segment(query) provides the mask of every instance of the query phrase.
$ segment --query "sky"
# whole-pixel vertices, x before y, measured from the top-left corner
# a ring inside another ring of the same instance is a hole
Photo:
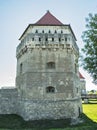
[[[77,44],[80,50],[84,45],[84,44],[81,37],[83,31],[85,31],[85,25],[86,23],[85,18],[89,16],[87,15],[90,13],[95,14],[97,11],[97,0],[0,0],[0,54],[0,87],[5,86],[15,86],[16,70],[16,48],[20,41],[18,40],[26,28],[29,24],[37,22],[47,11],[48,10],[58,19],[63,23],[66,24],[70,24],[77,39]],[[96,89],[97,91],[97,86],[95,86],[92,82],[92,80],[88,73],[81,68],[80,67],[80,71],[85,78],[86,82],[86,89],[89,90]]]

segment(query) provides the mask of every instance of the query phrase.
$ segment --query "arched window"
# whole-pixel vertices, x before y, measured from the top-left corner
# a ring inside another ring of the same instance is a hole
[[[54,93],[55,92],[55,88],[51,86],[49,86],[46,88],[46,92],[49,93]]]
[[[46,66],[47,69],[55,69],[55,62],[48,62]]]

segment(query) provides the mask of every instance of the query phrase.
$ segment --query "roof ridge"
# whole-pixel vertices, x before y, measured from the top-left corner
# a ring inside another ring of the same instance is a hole
[[[58,20],[55,16],[51,14],[49,10],[48,10],[46,14],[41,17],[35,24],[38,25],[63,25],[63,23]]]
[[[79,71],[79,76],[81,79],[85,79],[81,73]]]

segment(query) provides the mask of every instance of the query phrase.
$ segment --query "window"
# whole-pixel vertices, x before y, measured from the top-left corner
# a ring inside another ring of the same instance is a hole
[[[22,73],[23,69],[23,64],[21,62],[20,67],[20,73]]]
[[[59,38],[59,42],[61,42],[61,38]]]
[[[67,37],[65,37],[65,41],[67,42]]]
[[[62,29],[61,32],[62,33],[63,33]]]
[[[46,88],[46,92],[49,93],[54,93],[55,92],[55,88],[51,86],[49,86]]]
[[[32,41],[34,41],[34,38],[32,38]]]
[[[39,36],[39,41],[41,41],[41,38]]]
[[[50,29],[49,32],[50,33],[51,33]]]
[[[55,62],[48,62],[47,65],[47,69],[55,69]]]
[[[55,32],[56,33],[57,33],[56,29]]]
[[[52,41],[54,41],[54,38],[52,38]]]
[[[48,41],[48,38],[46,36],[45,41]]]
[[[38,31],[37,29],[35,33],[38,33]]]

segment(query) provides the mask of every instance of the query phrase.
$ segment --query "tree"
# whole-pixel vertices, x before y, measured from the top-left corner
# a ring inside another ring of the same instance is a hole
[[[90,13],[88,17],[87,19],[86,17],[86,30],[83,32],[82,37],[83,41],[85,44],[83,48],[82,49],[83,54],[82,63],[83,68],[90,74],[93,79],[93,83],[97,84],[97,14],[94,14],[94,15]]]

